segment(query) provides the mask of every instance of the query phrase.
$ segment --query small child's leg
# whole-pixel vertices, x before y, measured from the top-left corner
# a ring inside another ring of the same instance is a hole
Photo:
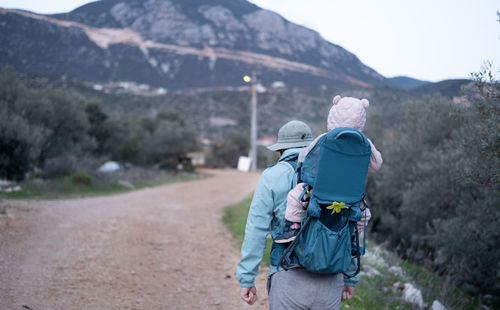
[[[307,207],[308,202],[302,202],[298,200],[303,191],[303,187],[304,183],[300,183],[288,193],[287,198],[286,211],[285,215],[285,219],[291,222],[300,223],[303,219],[304,215],[304,211]]]
[[[274,239],[274,242],[279,243],[285,243],[293,241],[296,237],[301,227],[300,223],[303,219],[305,210],[307,206],[307,202],[302,202],[298,200],[303,191],[303,187],[304,183],[300,183],[288,193],[287,198],[287,203],[286,207],[285,216],[286,223],[282,234],[278,236]]]
[[[279,235],[274,238],[274,242],[279,244],[291,242],[296,239],[296,237],[298,234],[300,230],[300,223],[296,223],[286,220],[285,222],[285,226],[282,234]],[[298,228],[294,228],[292,227],[297,227],[298,225]]]

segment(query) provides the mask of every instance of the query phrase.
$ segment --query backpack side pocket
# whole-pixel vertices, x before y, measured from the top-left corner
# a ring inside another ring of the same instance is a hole
[[[300,237],[295,248],[295,253],[300,264],[309,271],[319,273],[336,273],[345,272],[349,267],[351,259],[351,237],[349,225],[345,225],[340,231],[336,232],[329,229],[317,218],[313,218]]]

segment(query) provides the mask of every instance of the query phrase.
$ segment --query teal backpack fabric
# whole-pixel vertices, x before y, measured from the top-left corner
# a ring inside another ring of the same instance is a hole
[[[349,267],[353,255],[359,259],[361,253],[356,224],[361,218],[360,204],[364,197],[364,188],[371,152],[371,147],[366,137],[359,131],[353,128],[341,127],[333,130],[322,136],[305,157],[304,162],[299,164],[297,170],[299,182],[304,182],[311,189],[308,208],[298,236],[290,246],[282,251],[282,255],[278,263],[284,270],[301,266],[310,272],[321,273],[345,273]]]

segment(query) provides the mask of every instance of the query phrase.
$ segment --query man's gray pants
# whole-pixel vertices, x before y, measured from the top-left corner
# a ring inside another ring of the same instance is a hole
[[[269,304],[271,310],[338,310],[340,307],[341,298],[344,282],[342,274],[327,275],[310,273],[302,269],[293,269],[295,270],[280,271],[272,275],[268,282]]]

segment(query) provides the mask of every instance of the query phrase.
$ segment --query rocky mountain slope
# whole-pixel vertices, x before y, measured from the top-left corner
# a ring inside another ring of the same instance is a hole
[[[242,85],[241,76],[256,71],[265,84],[280,80],[295,86],[332,86],[353,85],[365,87],[386,84],[387,80],[372,69],[361,63],[357,57],[339,46],[324,40],[317,32],[290,22],[274,12],[261,9],[245,0],[104,0],[87,4],[69,13],[53,15],[43,15],[17,10],[0,9],[0,64],[10,64],[19,72],[44,72],[64,74],[90,81],[102,82],[117,81],[131,81],[169,89]]]

